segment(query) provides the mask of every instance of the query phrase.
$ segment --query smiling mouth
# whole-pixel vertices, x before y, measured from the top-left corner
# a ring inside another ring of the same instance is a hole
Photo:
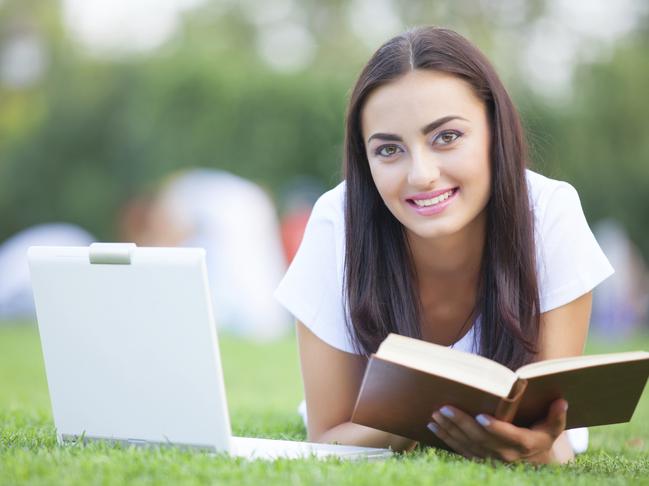
[[[411,205],[415,207],[421,208],[433,206],[443,202],[454,195],[460,188],[455,188],[445,193],[430,199],[420,199],[416,200],[412,199],[407,199],[407,202]]]

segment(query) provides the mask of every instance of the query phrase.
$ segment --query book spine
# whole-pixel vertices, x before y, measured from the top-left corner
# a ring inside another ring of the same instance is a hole
[[[495,415],[496,419],[508,422],[512,422],[513,419],[517,411],[528,383],[526,379],[518,379],[513,386],[509,396],[506,398],[502,398],[497,407]]]

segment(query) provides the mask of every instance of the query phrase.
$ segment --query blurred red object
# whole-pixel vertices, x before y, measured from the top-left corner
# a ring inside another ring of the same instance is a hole
[[[280,223],[280,229],[282,242],[287,264],[290,264],[296,253],[301,243],[306,226],[311,213],[311,208],[303,207],[285,214]]]

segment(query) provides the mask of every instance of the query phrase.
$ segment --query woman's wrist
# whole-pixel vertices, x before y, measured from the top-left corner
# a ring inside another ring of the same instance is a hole
[[[571,444],[567,435],[564,431],[557,439],[553,444],[551,449],[552,463],[557,464],[564,464],[574,459],[575,455]]]
[[[529,458],[529,462],[540,464],[564,464],[569,462],[574,459],[575,455],[567,436],[564,432],[557,438],[549,449]]]

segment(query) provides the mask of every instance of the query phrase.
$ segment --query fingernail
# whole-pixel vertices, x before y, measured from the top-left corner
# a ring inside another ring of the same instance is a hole
[[[479,416],[478,414],[475,418],[478,423],[483,426],[486,426],[490,425],[491,422],[485,415],[481,414]]]
[[[427,424],[427,428],[432,432],[436,434],[437,434],[439,430],[438,426],[434,423],[433,424],[432,422]]]
[[[454,416],[454,414],[452,410],[446,406],[445,406],[440,409],[440,413],[446,417],[451,418],[455,417]]]
[[[564,400],[563,410],[564,412],[568,410],[568,402]]]

